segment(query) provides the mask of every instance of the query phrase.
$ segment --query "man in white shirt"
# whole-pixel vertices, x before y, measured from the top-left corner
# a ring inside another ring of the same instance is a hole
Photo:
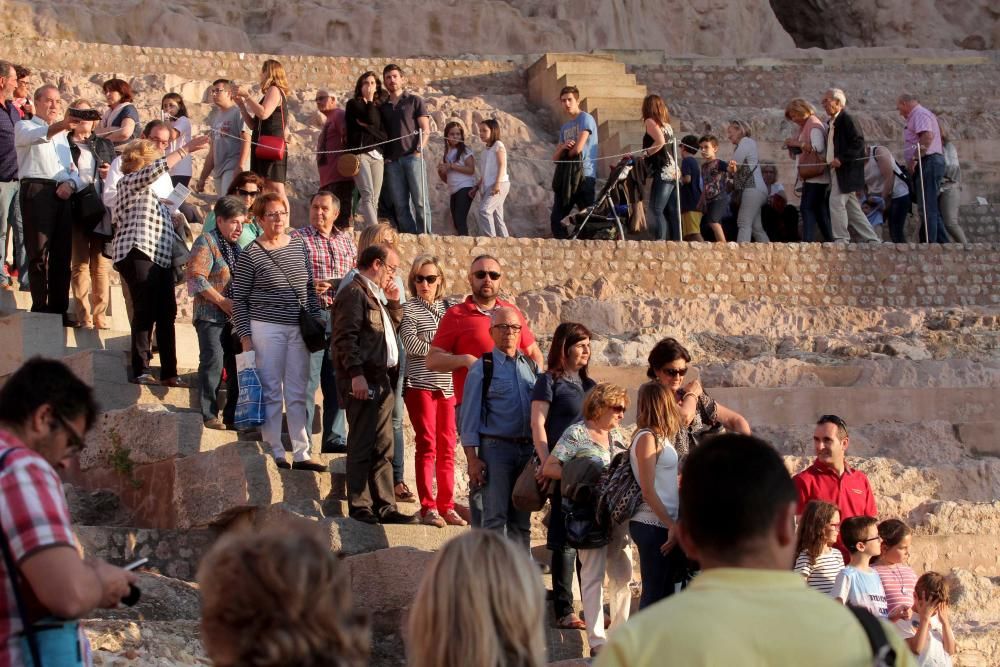
[[[75,325],[68,317],[72,234],[69,199],[82,185],[71,155],[66,133],[80,122],[68,116],[60,118],[62,102],[59,90],[53,85],[42,85],[34,94],[35,117],[17,122],[14,129],[20,184],[19,200],[22,214],[33,312],[57,313],[61,315],[65,326]]]

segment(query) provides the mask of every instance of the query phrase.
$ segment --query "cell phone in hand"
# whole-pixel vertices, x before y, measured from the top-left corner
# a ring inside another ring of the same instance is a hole
[[[96,109],[85,109],[69,108],[66,114],[70,117],[78,120],[89,121],[101,121],[101,115]]]
[[[136,570],[138,568],[148,563],[149,559],[144,557],[136,560],[124,566],[123,569],[130,571]]]

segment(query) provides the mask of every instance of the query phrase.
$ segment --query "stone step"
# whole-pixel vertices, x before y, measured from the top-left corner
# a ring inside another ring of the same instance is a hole
[[[579,108],[592,114],[598,126],[608,120],[620,120],[641,119],[641,99],[637,98],[589,96],[581,99]]]
[[[625,65],[612,59],[602,59],[566,60],[556,60],[551,66],[556,78],[560,79],[567,76],[580,75],[624,75],[626,71]]]
[[[631,97],[635,95],[625,93],[634,90],[641,90],[643,98],[646,93],[646,86],[637,84],[634,74],[627,73],[610,75],[602,74],[572,74],[559,78],[559,87],[574,86],[579,88],[582,96],[595,94],[599,91],[614,91],[615,95],[621,94]]]

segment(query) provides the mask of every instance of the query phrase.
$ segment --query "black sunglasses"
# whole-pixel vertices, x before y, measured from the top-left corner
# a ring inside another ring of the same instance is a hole
[[[71,427],[65,418],[57,413],[53,413],[55,419],[63,430],[67,433],[68,447],[70,454],[76,454],[82,451],[86,445],[85,439]]]
[[[237,188],[237,192],[239,195],[251,197],[256,197],[260,192],[257,190],[252,191],[241,188]]]
[[[424,276],[425,275],[416,275],[414,278],[415,283],[422,283],[426,282],[428,285],[432,285],[436,282],[439,277],[437,274]]]
[[[836,415],[828,414],[826,415],[822,415],[817,422],[817,424],[832,423],[841,428],[847,431],[847,425],[845,421],[840,417]]]
[[[673,377],[684,377],[688,371],[687,367],[679,369],[667,368],[662,368],[661,371]]]
[[[476,271],[472,274],[476,279],[481,280],[485,279],[488,275],[491,280],[496,281],[500,279],[502,275],[500,272],[492,271]]]

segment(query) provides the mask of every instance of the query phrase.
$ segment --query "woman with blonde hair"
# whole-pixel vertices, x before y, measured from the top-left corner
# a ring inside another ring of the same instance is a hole
[[[642,154],[645,159],[648,171],[652,176],[649,205],[651,215],[650,232],[655,240],[681,240],[680,222],[677,201],[677,183],[679,168],[674,159],[673,152],[673,131],[670,124],[669,110],[661,97],[655,94],[645,96],[642,105],[642,115],[646,132],[642,139],[643,150]]]
[[[288,119],[287,98],[291,93],[284,67],[279,61],[270,59],[264,61],[261,70],[260,85],[263,95],[259,102],[249,98],[249,90],[238,86],[232,97],[239,107],[245,121],[251,127],[252,133],[251,170],[266,180],[267,189],[280,195],[287,202],[285,187],[287,164],[287,145],[281,160],[271,160],[258,157],[259,145],[262,137],[275,137],[285,141]]]
[[[794,98],[785,107],[785,118],[798,126],[799,132],[796,137],[786,140],[785,145],[789,152],[789,156],[796,160],[796,171],[803,164],[825,161],[827,128],[825,123],[817,116],[815,109],[809,102],[801,98]],[[803,222],[802,239],[808,243],[817,240],[826,241],[833,241],[827,192],[830,181],[829,169],[823,168],[818,175],[804,178],[800,206]],[[815,235],[818,227],[820,238]]]
[[[403,417],[404,409],[403,390],[407,367],[407,358],[406,351],[401,339],[397,336],[399,363],[399,377],[395,391],[394,405],[392,418],[394,437],[393,469],[394,477],[394,491],[397,502],[414,503],[418,500],[404,480],[404,452]],[[379,223],[363,230],[359,236],[358,247],[358,257],[366,247],[378,244],[386,244],[398,251],[399,236],[395,228],[387,223]],[[405,309],[408,302],[405,297],[406,291],[402,276],[397,273],[393,278],[399,288],[400,300]],[[352,281],[357,272],[356,267],[346,274],[338,288],[338,292]]]
[[[728,164],[728,171],[740,200],[737,222],[738,227],[737,242],[745,243],[750,241],[769,242],[769,238],[763,228],[761,217],[761,209],[767,198],[768,192],[760,167],[757,142],[752,138],[752,127],[744,120],[730,120],[725,132],[735,148],[734,153]]]
[[[201,594],[201,635],[206,652],[216,667],[240,667],[250,665],[257,667],[362,667],[368,664],[370,649],[369,629],[363,615],[353,609],[349,567],[322,541],[311,527],[296,523],[292,528],[272,528],[259,533],[232,533],[220,539],[201,562],[197,577]]]
[[[544,622],[544,591],[536,569],[525,554],[511,541],[493,531],[474,530],[447,542],[434,558],[421,583],[409,612],[406,631],[407,656],[410,667],[542,667],[546,664]]]
[[[422,254],[414,260],[407,281],[412,298],[404,304],[399,337],[407,354],[404,402],[415,431],[415,471],[422,523],[438,527],[467,524],[454,509],[454,453],[456,442],[455,403],[451,372],[434,372],[427,369],[425,359],[444,313],[452,305],[442,297],[446,289],[445,277],[439,258]]]
[[[597,655],[607,640],[603,608],[605,574],[608,579],[612,632],[628,620],[631,597],[629,585],[632,574],[631,550],[629,546],[628,527],[623,523],[613,527],[609,542],[604,546],[593,548],[576,548],[580,566],[580,582],[588,639],[592,656]],[[616,454],[627,449],[625,435],[619,428],[628,404],[628,396],[624,388],[610,383],[600,383],[586,396],[583,406],[583,421],[568,427],[544,463],[542,474],[550,479],[561,480],[564,465],[577,458],[589,458],[601,462],[606,469]],[[564,496],[563,503],[572,505],[573,501]]]
[[[151,373],[151,335],[155,323],[161,368],[160,384],[171,386],[186,386],[178,377],[174,323],[176,315],[176,303],[174,291],[173,252],[176,237],[171,220],[152,188],[154,182],[192,152],[206,148],[209,144],[209,137],[200,136],[164,156],[160,148],[150,140],[136,140],[127,145],[121,157],[122,179],[118,182],[114,212],[117,228],[112,244],[112,263],[127,285],[133,304],[131,323],[131,381],[141,384],[152,384],[156,382]]]
[[[669,389],[655,380],[640,385],[637,397],[637,430],[633,436],[630,452],[630,462],[633,473],[641,488],[643,501],[629,522],[629,534],[638,547],[642,580],[640,610],[672,594],[674,590],[676,556],[673,552],[677,542],[676,525],[678,517],[679,498],[678,494],[679,456],[671,442],[680,429],[679,410]]]

